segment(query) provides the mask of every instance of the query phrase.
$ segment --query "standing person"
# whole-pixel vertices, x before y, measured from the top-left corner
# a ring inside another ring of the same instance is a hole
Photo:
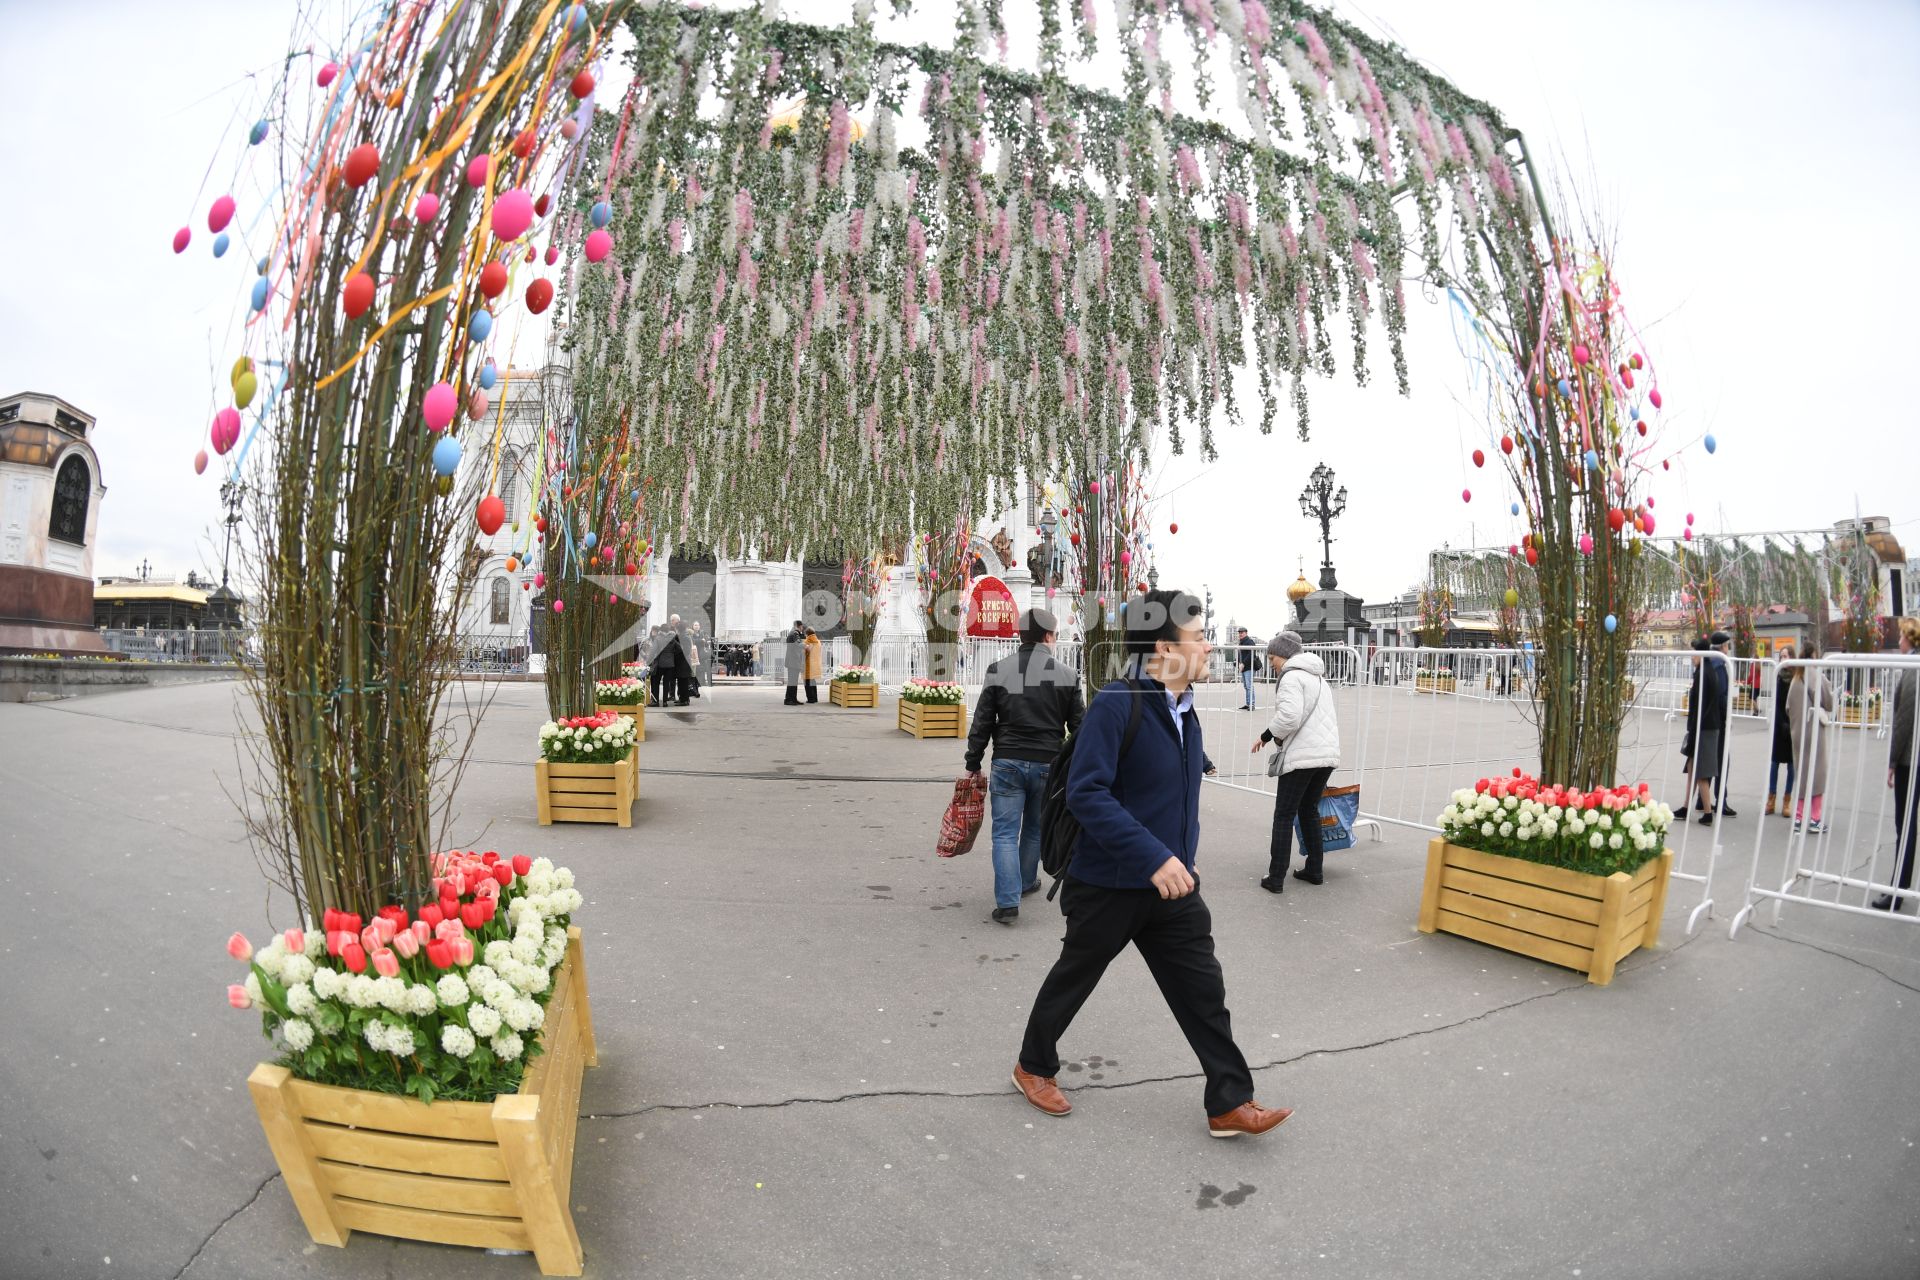
[[[684,663],[684,652],[678,630],[679,617],[675,614],[661,630],[656,638],[651,670],[658,687],[657,704],[666,707],[675,706],[681,699],[681,670]]]
[[[818,702],[818,683],[822,674],[822,644],[814,628],[806,626],[803,642],[806,703],[814,704]]]
[[[1248,629],[1242,625],[1239,629],[1236,647],[1240,676],[1244,694],[1244,704],[1239,710],[1251,711],[1255,709],[1256,702],[1254,686],[1255,675],[1258,665],[1258,649]]]
[[[1283,892],[1290,860],[1295,817],[1300,818],[1304,863],[1294,877],[1312,885],[1322,884],[1323,835],[1318,808],[1322,793],[1341,757],[1336,706],[1328,688],[1322,659],[1305,650],[1299,634],[1283,630],[1268,643],[1266,656],[1278,682],[1274,717],[1252,749],[1256,753],[1270,742],[1278,746],[1278,774],[1268,873],[1259,884],[1274,894]]]
[[[1920,787],[1916,787],[1916,704],[1920,699],[1920,672],[1911,667],[1901,670],[1892,698],[1888,784],[1895,794],[1895,850],[1897,887],[1903,890],[1911,888],[1916,848],[1916,818],[1920,816]],[[1899,620],[1899,652],[1910,657],[1920,646],[1920,619],[1905,617]],[[1899,911],[1900,899],[1890,894],[1877,896],[1872,905],[1878,910]]]
[[[1210,772],[1191,684],[1206,673],[1210,648],[1203,634],[1203,605],[1188,593],[1156,590],[1131,598],[1123,609],[1130,678],[1107,684],[1088,708],[1075,742],[1066,789],[1067,808],[1081,827],[1061,895],[1067,928],[1060,956],[1042,984],[1030,1014],[1012,1081],[1031,1105],[1052,1116],[1065,1116],[1073,1109],[1057,1086],[1058,1041],[1118,953],[1130,942],[1138,949],[1203,1068],[1209,1133],[1216,1138],[1266,1132],[1289,1118],[1289,1109],[1265,1109],[1255,1102],[1251,1072],[1232,1035],[1222,972],[1214,950],[1210,912],[1199,894],[1194,869],[1199,833],[1199,792],[1203,772]],[[1124,753],[1130,722],[1137,729]]]
[[[796,620],[784,640],[785,694],[784,705],[792,706],[799,705],[798,688],[804,671],[806,656],[805,641],[806,627],[802,621]]]
[[[1696,640],[1695,649],[1704,651],[1694,676],[1688,714],[1688,729],[1682,752],[1690,757],[1695,794],[1693,804],[1701,825],[1713,825],[1715,807],[1729,819],[1738,815],[1722,798],[1716,803],[1730,707],[1730,680],[1724,652],[1731,637],[1724,631],[1716,631],[1703,642]]]
[[[1792,670],[1781,669],[1777,676],[1774,694],[1772,748],[1765,815],[1775,815],[1777,799],[1782,814],[1794,793],[1795,773],[1792,728],[1787,708],[1791,690]],[[1794,660],[1794,649],[1788,645],[1777,655],[1782,662]],[[1782,764],[1786,767],[1785,790],[1777,790],[1778,775]]]
[[[1837,699],[1831,686],[1817,669],[1794,667],[1787,709],[1792,721],[1792,740],[1795,745],[1798,789],[1795,793],[1793,832],[1801,832],[1807,807],[1806,798],[1811,797],[1811,820],[1803,827],[1808,834],[1817,835],[1824,833],[1823,813],[1824,793],[1828,779],[1828,758],[1831,753],[1826,730],[1837,707]],[[1809,661],[1820,656],[1817,646],[1809,645],[1807,653]]]
[[[964,769],[977,776],[989,743],[993,748],[991,783],[994,895],[993,921],[1009,925],[1018,918],[1020,899],[1039,888],[1042,810],[1050,764],[1067,736],[1078,730],[1084,712],[1078,674],[1055,660],[1051,647],[1056,641],[1057,621],[1048,610],[1033,607],[1022,615],[1018,650],[988,666],[968,740]]]

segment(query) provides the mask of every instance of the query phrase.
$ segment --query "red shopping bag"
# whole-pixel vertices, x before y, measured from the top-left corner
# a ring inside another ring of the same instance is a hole
[[[982,774],[964,774],[956,780],[953,796],[942,818],[936,852],[942,858],[960,856],[971,849],[982,824],[985,810],[986,781]]]

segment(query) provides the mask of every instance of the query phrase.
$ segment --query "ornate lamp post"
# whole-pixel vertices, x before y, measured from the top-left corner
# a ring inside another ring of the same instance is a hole
[[[1056,559],[1055,536],[1058,520],[1050,506],[1044,511],[1039,523],[1039,531],[1043,541],[1044,557],[1040,583],[1050,600],[1058,581],[1058,567]]]
[[[243,483],[230,479],[221,485],[220,496],[227,513],[224,519],[227,528],[223,558],[221,587],[225,589],[228,585],[231,547],[234,530],[241,520],[241,509],[246,487]]]
[[[1301,511],[1306,518],[1319,521],[1323,546],[1323,560],[1319,581],[1321,590],[1334,590],[1337,584],[1330,553],[1330,529],[1332,521],[1344,513],[1347,503],[1347,489],[1342,485],[1335,491],[1335,473],[1322,462],[1312,472],[1307,486],[1300,495]]]

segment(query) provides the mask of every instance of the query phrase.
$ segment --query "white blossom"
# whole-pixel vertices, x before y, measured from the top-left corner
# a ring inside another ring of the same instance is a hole
[[[295,1018],[284,1022],[281,1027],[281,1032],[288,1046],[296,1052],[303,1052],[311,1046],[314,1038],[314,1029],[308,1022]]]
[[[523,1043],[519,1035],[510,1033],[494,1036],[489,1043],[494,1053],[500,1060],[510,1062],[518,1059],[523,1051]]]
[[[476,1035],[490,1037],[498,1031],[502,1021],[499,1014],[493,1009],[483,1005],[470,1007],[467,1013],[468,1024]]]
[[[441,1029],[441,1050],[464,1060],[475,1050],[476,1043],[473,1033],[464,1027],[448,1024]]]
[[[449,973],[442,976],[435,985],[439,1004],[448,1007],[454,1007],[467,1003],[470,997],[467,985],[463,979],[456,974]]]
[[[302,1017],[311,1016],[319,1006],[313,988],[302,981],[287,988],[287,1005],[291,1012]]]

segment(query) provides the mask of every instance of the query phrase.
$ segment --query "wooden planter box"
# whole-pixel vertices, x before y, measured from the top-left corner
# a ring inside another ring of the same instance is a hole
[[[614,823],[623,828],[631,826],[631,808],[637,797],[637,747],[626,759],[610,764],[582,764],[536,761],[536,789],[539,825],[550,825],[557,821]]]
[[[261,1063],[247,1080],[270,1147],[310,1236],[316,1242],[343,1248],[354,1230],[405,1239],[533,1253],[544,1276],[579,1276],[584,1260],[569,1201],[582,1072],[598,1060],[579,928],[572,927],[566,959],[557,971],[540,1038],[545,1050],[528,1068],[519,1091],[488,1103],[439,1101],[427,1104],[412,1098],[322,1085],[296,1079],[286,1068]]]
[[[1416,691],[1439,693],[1455,693],[1457,688],[1457,678],[1450,674],[1437,675],[1424,673],[1416,675],[1415,684]]]
[[[636,740],[644,742],[646,738],[645,727],[646,704],[632,704],[634,705],[597,703],[596,712],[602,713],[610,711],[634,718],[636,729]]]
[[[1839,723],[1844,726],[1851,727],[1878,726],[1881,716],[1881,708],[1876,706],[1865,708],[1845,708],[1841,710]]]
[[[1750,690],[1740,690],[1735,693],[1732,704],[1732,710],[1736,713],[1753,713],[1756,708],[1756,698]]]
[[[1437,837],[1431,840],[1418,928],[1425,933],[1445,931],[1588,974],[1590,983],[1607,985],[1619,961],[1636,948],[1654,946],[1658,941],[1672,861],[1671,851],[1663,851],[1632,874],[1621,872],[1603,877],[1454,846]]]
[[[831,681],[829,685],[829,703],[852,709],[857,708],[874,709],[878,704],[878,683],[858,683],[846,681]]]
[[[917,738],[964,737],[966,732],[966,710],[964,704],[923,704],[902,699],[898,704],[897,727]]]

